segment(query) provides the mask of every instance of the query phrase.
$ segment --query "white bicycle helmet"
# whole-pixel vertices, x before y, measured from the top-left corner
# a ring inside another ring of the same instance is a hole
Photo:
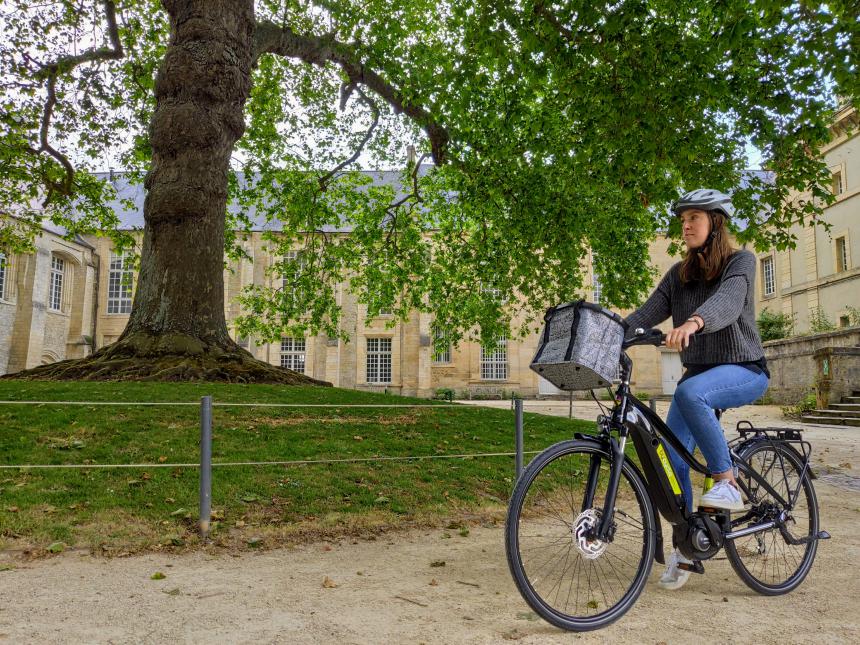
[[[712,189],[701,188],[686,193],[672,204],[672,211],[676,216],[680,216],[683,211],[690,209],[696,209],[706,211],[716,211],[721,213],[726,217],[730,219],[734,214],[735,210],[730,196],[720,191]]]

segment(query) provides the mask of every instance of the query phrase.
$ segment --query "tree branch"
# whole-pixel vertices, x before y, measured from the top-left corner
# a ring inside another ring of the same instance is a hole
[[[44,106],[40,130],[40,145],[38,149],[30,148],[30,152],[37,155],[44,152],[59,162],[65,170],[65,175],[62,181],[54,181],[46,178],[47,194],[43,204],[48,205],[56,193],[67,195],[71,194],[75,172],[74,168],[66,156],[54,148],[49,141],[50,125],[57,99],[56,94],[56,82],[59,74],[69,72],[80,64],[102,60],[119,60],[125,55],[119,36],[114,0],[104,0],[104,6],[111,46],[92,49],[77,55],[62,57],[51,63],[43,64],[36,74],[36,78],[47,80],[47,95]]]
[[[347,76],[351,85],[361,84],[372,90],[392,106],[397,113],[404,113],[424,129],[430,139],[433,161],[440,166],[446,159],[450,138],[447,129],[437,122],[425,108],[406,99],[400,91],[376,72],[368,68],[360,61],[359,56],[346,45],[335,40],[330,36],[309,36],[297,34],[287,26],[281,27],[269,21],[263,21],[256,24],[254,59],[258,59],[263,53],[271,53],[300,60],[322,68],[328,61],[338,65]]]
[[[357,160],[364,148],[371,138],[374,131],[378,124],[380,116],[380,111],[376,103],[369,98],[361,89],[355,88],[359,95],[359,100],[370,108],[373,116],[373,120],[366,133],[351,157],[342,162],[329,172],[318,180],[321,191],[325,191],[331,179],[341,170]],[[353,84],[349,87],[355,87]]]

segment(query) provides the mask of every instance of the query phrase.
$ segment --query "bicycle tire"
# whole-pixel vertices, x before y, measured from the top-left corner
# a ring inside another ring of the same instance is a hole
[[[642,591],[651,569],[656,545],[655,523],[652,504],[644,481],[629,461],[624,461],[616,505],[614,540],[606,543],[585,541],[586,550],[604,548],[597,557],[587,557],[578,545],[584,539],[576,533],[577,527],[596,520],[581,509],[590,458],[597,459],[600,476],[594,502],[586,511],[599,512],[604,503],[605,483],[611,461],[610,454],[596,442],[570,440],[554,444],[535,457],[524,471],[511,496],[506,524],[506,552],[509,566],[516,585],[527,604],[548,623],[569,631],[587,631],[602,628],[617,620],[632,607]],[[551,585],[538,575],[545,566],[550,574],[563,565],[557,581]],[[563,583],[567,585],[564,608],[558,606]],[[575,581],[576,587],[574,613],[569,607]],[[580,592],[583,579],[587,586],[583,596]],[[595,580],[600,590],[590,588]],[[569,582],[564,576],[570,570]]]
[[[745,584],[759,594],[771,596],[788,593],[801,584],[811,568],[817,551],[817,539],[801,545],[790,545],[776,528],[726,542],[725,550],[732,567]],[[790,519],[785,526],[794,538],[815,536],[819,529],[819,510],[813,485],[808,471],[800,478],[803,465],[800,456],[791,448],[779,442],[759,441],[740,451],[739,457],[763,476],[784,499],[789,499],[789,491],[793,491],[800,480],[801,490],[794,506],[789,513]],[[768,518],[782,510],[769,493],[741,471],[738,476],[752,488],[751,514],[748,526]],[[737,526],[732,529],[740,529],[744,526]]]

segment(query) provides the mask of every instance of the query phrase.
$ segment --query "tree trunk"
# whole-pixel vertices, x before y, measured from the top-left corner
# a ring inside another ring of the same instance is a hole
[[[130,320],[119,340],[88,358],[49,365],[14,375],[27,378],[218,380],[259,382],[322,383],[306,377],[256,360],[229,337],[225,320],[223,280],[224,238],[229,162],[234,145],[244,132],[244,105],[250,93],[255,22],[253,0],[162,0],[170,18],[171,38],[155,84],[156,107],[151,125],[152,165],[145,182],[147,193],[144,206],[145,225],[139,277]]]
[[[130,321],[121,339],[141,334],[155,336],[186,336],[209,345],[232,349],[225,322],[223,288],[224,233],[229,163],[234,144],[244,132],[243,108],[250,91],[254,20],[252,0],[165,0],[164,4],[170,16],[171,38],[155,84],[156,107],[151,127],[152,164],[145,183],[147,193],[144,208],[145,225],[140,274]]]

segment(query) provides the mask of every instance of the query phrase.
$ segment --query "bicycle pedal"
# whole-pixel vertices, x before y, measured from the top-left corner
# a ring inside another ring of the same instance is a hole
[[[702,506],[698,506],[698,512],[710,515],[724,515],[728,516],[732,511],[725,509],[710,507]],[[747,510],[745,508],[740,510]],[[740,511],[734,511],[737,512],[742,512]]]
[[[691,563],[687,563],[679,562],[677,565],[679,569],[690,572],[700,574],[704,574],[704,567],[700,561],[696,560]]]

